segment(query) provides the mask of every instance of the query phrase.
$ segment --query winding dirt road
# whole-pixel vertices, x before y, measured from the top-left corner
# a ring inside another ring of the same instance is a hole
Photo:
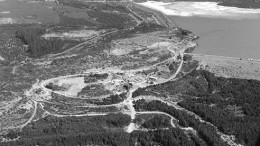
[[[126,106],[128,109],[120,112],[131,115],[131,120],[130,124],[126,127],[126,132],[130,133],[135,130],[139,130],[135,126],[134,122],[136,115],[147,114],[162,114],[170,117],[170,123],[172,127],[177,128],[173,121],[179,121],[171,115],[164,112],[156,111],[148,111],[136,112],[133,102],[134,101],[142,98],[137,98],[133,99],[132,95],[136,90],[140,88],[144,88],[150,86],[150,84],[141,85],[137,84],[133,84],[133,87],[128,91],[126,99],[120,103],[108,105],[97,105],[75,106],[78,107],[90,107],[94,108],[117,107],[121,107]],[[42,92],[41,96],[50,96],[50,92],[54,92],[46,87],[47,84],[54,80],[60,80],[58,79],[73,77],[81,75],[86,75],[87,71],[85,74],[78,74],[58,77],[45,80],[32,86],[32,88],[24,94],[31,99],[33,105],[33,109],[31,117],[23,124],[15,127],[8,127],[8,129],[17,128],[23,129],[27,125],[32,122],[33,118],[37,115],[37,105],[42,102],[50,102],[48,101],[38,101],[34,98],[35,94],[33,94],[33,89],[42,89],[43,94]],[[171,60],[175,61],[175,60],[179,54],[181,58],[180,63],[175,73],[171,75],[168,79],[158,82],[152,85],[156,85],[168,82],[174,80],[181,70],[183,66],[184,62],[183,58],[184,56],[184,51],[188,48],[179,48],[178,45],[182,44],[187,40],[182,40],[182,41],[168,46],[167,49],[171,52],[173,56],[169,59],[165,60],[167,61]],[[168,104],[179,110],[183,110],[189,114],[193,115],[197,118],[202,122],[206,123],[214,127],[221,138],[226,140],[230,145],[235,145],[240,146],[237,144],[232,140],[231,136],[226,135],[220,132],[217,127],[210,123],[205,121],[200,117],[194,113],[187,110],[178,106],[170,101],[164,100],[158,98],[153,100],[158,100]],[[77,49],[83,46],[96,38],[103,37],[112,33],[118,32],[118,30],[114,30],[100,35],[93,36],[86,41],[79,44],[63,52],[51,55],[49,55],[52,59],[58,56],[63,55],[75,49]],[[52,113],[45,111],[48,115],[52,115],[58,117],[65,117],[72,116],[76,117],[89,116],[102,116],[107,115],[111,113],[119,113],[117,112],[91,112],[84,114],[71,114],[65,115]],[[121,70],[95,70],[98,72],[135,72],[144,70],[144,68],[140,69],[132,70],[125,71]],[[144,23],[145,19],[131,10],[128,5],[127,7],[132,14]],[[181,129],[193,130],[195,131],[192,127],[185,127]],[[165,16],[166,20],[173,23],[169,18]],[[15,73],[16,68],[14,68],[13,73]],[[151,65],[153,66],[159,64],[158,62],[157,64]],[[89,72],[93,72],[91,70],[87,72]],[[162,63],[166,61],[164,61],[159,63]],[[43,106],[42,104],[39,105]],[[178,52],[175,51],[178,50]],[[148,68],[150,67],[145,67]]]
[[[161,114],[169,116],[171,118],[170,122],[171,126],[175,128],[176,126],[173,121],[179,121],[172,116],[166,113],[158,111],[154,111],[136,112],[134,106],[133,101],[137,100],[138,98],[133,99],[132,96],[133,92],[140,88],[144,88],[150,86],[150,84],[146,84],[142,85],[138,84],[133,84],[132,88],[128,91],[126,99],[120,103],[108,105],[94,105],[78,106],[81,107],[95,107],[99,108],[112,107],[121,107],[126,106],[128,110],[120,111],[123,113],[128,114],[131,116],[131,120],[130,124],[125,128],[126,132],[130,133],[135,130],[139,130],[138,129],[133,121],[135,120],[137,113],[138,115],[143,114]],[[183,48],[177,48],[177,45],[182,43],[178,41],[178,43],[170,45],[170,46],[166,48],[173,54],[172,58],[169,59],[174,60],[180,55],[181,60],[179,65],[175,73],[171,75],[168,79],[158,82],[152,85],[154,85],[161,84],[176,79],[176,77],[180,72],[183,66],[184,61],[183,59],[185,47]],[[200,117],[189,111],[180,107],[175,104],[170,102],[170,101],[158,99],[153,99],[155,100],[159,100],[179,110],[182,110],[190,114],[194,115],[202,122],[204,122],[211,125],[215,127],[220,137],[229,143],[233,145],[238,145],[231,140],[231,136],[226,135],[222,133],[212,124],[202,120]],[[48,95],[53,91],[45,87],[51,81],[65,78],[74,77],[83,74],[77,74],[75,75],[71,75],[59,77],[54,78],[43,81],[36,86],[34,87],[39,87],[44,90],[43,95],[49,96]],[[74,117],[87,116],[99,116],[106,115],[110,113],[119,113],[117,112],[104,112],[106,113],[98,112],[94,112],[83,114],[78,114],[64,115],[52,113],[45,111],[50,115],[51,115],[59,117],[76,116]],[[27,122],[22,125],[19,126],[19,128],[22,128],[31,122],[36,113],[37,107],[37,101],[32,99],[34,104],[34,111],[31,117]],[[114,70],[111,72],[136,72],[144,69],[137,69],[136,70],[126,71]],[[182,128],[180,129],[193,131],[195,133],[197,132],[191,127],[179,127]],[[94,69],[96,70],[89,71],[89,73],[93,71],[96,72],[108,72],[111,70],[102,70]],[[176,50],[180,50],[177,53]],[[175,48],[176,49],[171,49],[171,48]],[[29,95],[33,95],[31,94],[26,94]],[[33,91],[33,89],[30,90]]]

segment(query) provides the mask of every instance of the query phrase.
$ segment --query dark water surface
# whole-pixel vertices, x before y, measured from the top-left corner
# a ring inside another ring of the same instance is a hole
[[[57,12],[54,11],[52,7],[57,5],[54,3],[56,2],[43,2],[28,0],[29,1],[23,0],[8,0],[2,1],[0,0],[0,18],[11,18],[16,19],[22,22],[23,22],[27,21],[32,22],[49,23],[58,22],[59,18]]]
[[[240,19],[213,18],[199,17],[188,17],[172,16],[168,16],[172,18],[179,27],[192,31],[196,35],[197,35],[201,38],[197,40],[199,46],[195,49],[194,53],[203,54],[217,55],[234,57],[245,58],[249,58],[260,59],[260,18]]]

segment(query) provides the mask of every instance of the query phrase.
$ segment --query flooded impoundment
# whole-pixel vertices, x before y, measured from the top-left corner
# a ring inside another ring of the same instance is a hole
[[[215,55],[236,57],[243,58],[251,58],[260,59],[260,19],[244,19],[240,20],[232,19],[217,18],[189,17],[179,17],[173,16],[175,21],[181,28],[189,30],[200,37],[197,41],[199,46],[194,50],[194,53]]]
[[[148,2],[141,4],[148,7],[159,10],[166,14],[181,28],[189,30],[200,37],[197,41],[199,46],[195,49],[194,53],[215,55],[235,57],[244,58],[251,58],[260,59],[260,9],[250,9],[230,7],[220,6],[213,2],[174,2],[170,3],[154,2]]]

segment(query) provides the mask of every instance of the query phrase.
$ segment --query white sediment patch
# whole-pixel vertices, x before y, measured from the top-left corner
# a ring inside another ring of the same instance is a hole
[[[131,51],[130,49],[121,49],[115,48],[117,49],[113,49],[111,52],[111,54],[118,56],[123,55],[129,54]]]
[[[18,22],[14,19],[10,18],[0,18],[0,25],[3,24],[13,24]]]
[[[9,14],[11,12],[9,11],[2,11],[1,14]]]
[[[32,101],[28,101],[28,102],[19,106],[21,109],[31,110],[29,109],[33,108],[33,104]]]
[[[157,42],[147,47],[150,49],[154,49],[158,48],[158,49],[163,47],[167,47],[172,44],[169,42]]]
[[[162,12],[167,15],[183,16],[186,17],[192,16],[211,17],[228,18],[233,19],[252,18],[256,18],[260,17],[260,9],[239,8],[233,7],[221,6],[216,2],[176,2],[166,3],[160,2],[148,1],[144,3],[139,4]]]
[[[128,127],[125,128],[125,131],[128,133],[130,133],[134,131],[135,130],[137,130],[135,123],[131,122]]]
[[[43,37],[46,38],[51,38],[55,37],[58,38],[56,37],[61,38],[85,38],[87,39],[92,36],[97,35],[101,32],[97,31],[91,30],[80,30],[78,31],[72,31],[60,33],[52,33],[44,34]]]
[[[57,91],[55,92],[66,96],[72,97],[76,97],[79,91],[80,92],[87,84],[84,83],[84,77],[73,77],[75,78],[71,77],[73,78],[67,78],[56,80],[58,81],[54,84],[59,84],[57,85],[67,88],[69,88],[65,91]]]
[[[5,60],[1,55],[0,57],[0,61],[4,61]]]

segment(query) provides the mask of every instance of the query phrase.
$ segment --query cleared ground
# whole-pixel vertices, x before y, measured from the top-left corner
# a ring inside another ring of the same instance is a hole
[[[209,55],[193,54],[193,59],[199,61],[201,65],[201,67],[214,73],[218,76],[231,77],[236,78],[253,79],[260,80],[260,62],[258,61],[252,61],[244,59],[230,57],[218,56]]]

